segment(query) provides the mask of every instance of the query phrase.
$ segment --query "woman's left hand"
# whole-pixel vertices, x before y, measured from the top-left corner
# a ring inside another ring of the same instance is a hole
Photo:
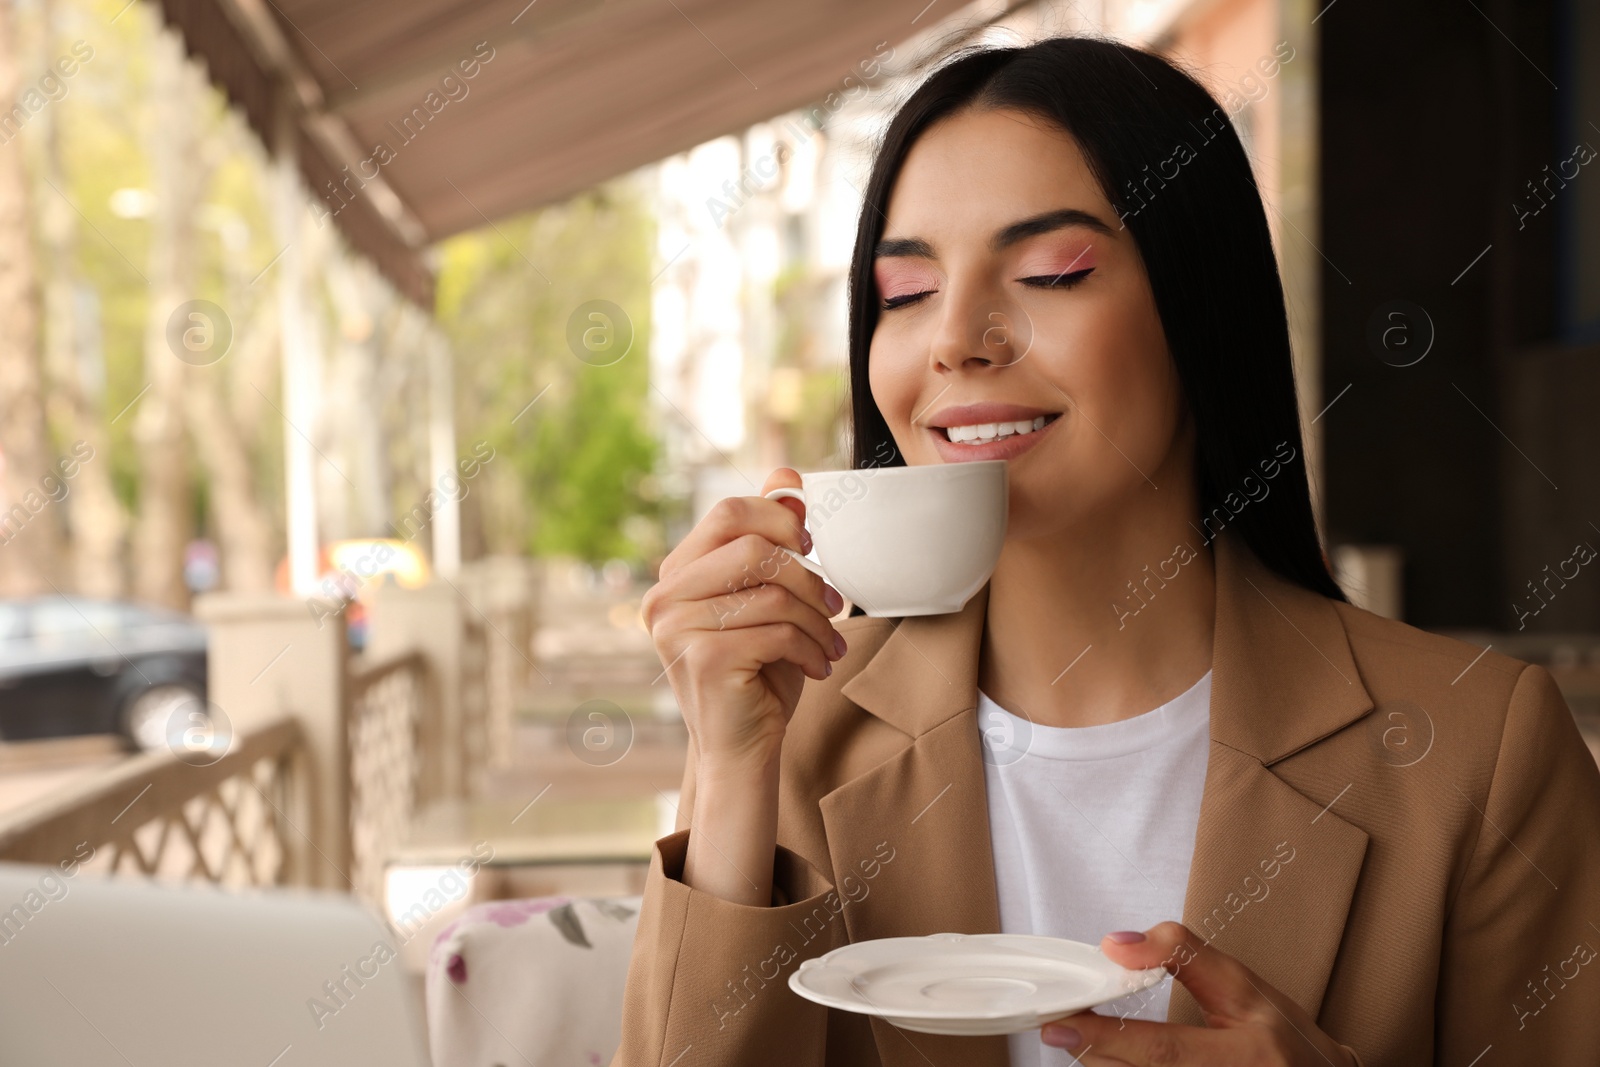
[[[1160,1067],[1182,1064],[1186,1067],[1234,1067],[1242,1064],[1283,1067],[1362,1067],[1355,1053],[1324,1033],[1299,1005],[1264,982],[1240,961],[1213,947],[1176,922],[1163,922],[1142,934],[1108,934],[1100,948],[1109,959],[1129,969],[1164,967],[1189,991],[1205,1015],[1206,1027],[1124,1019],[1085,1011],[1048,1023],[1042,1030],[1043,1043],[1070,1050],[1085,1067]]]

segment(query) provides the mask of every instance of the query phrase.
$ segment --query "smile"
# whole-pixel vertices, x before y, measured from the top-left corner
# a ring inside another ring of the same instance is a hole
[[[1039,416],[1034,419],[994,423],[977,423],[944,427],[947,439],[955,442],[975,444],[1005,438],[1014,434],[1027,434],[1041,429],[1056,416]]]
[[[1003,413],[1026,416],[1000,420],[990,416],[990,421],[971,421],[975,416],[952,412],[950,418],[934,418],[933,422],[946,425],[931,425],[926,428],[937,451],[945,462],[955,462],[1014,458],[1033,448],[1060,418],[1061,412],[1034,413],[1019,411]],[[977,418],[988,414],[979,412]]]

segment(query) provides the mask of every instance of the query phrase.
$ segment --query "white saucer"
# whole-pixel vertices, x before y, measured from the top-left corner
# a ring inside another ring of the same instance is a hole
[[[933,1034],[978,1035],[1008,1034],[1039,1028],[1045,1023],[1156,985],[1168,975],[1164,968],[1130,971],[1110,961],[1095,946],[1063,939],[1029,935],[940,933],[921,937],[884,938],[849,944],[802,963],[789,977],[789,986],[799,995],[826,1006],[876,1016],[904,1029]]]

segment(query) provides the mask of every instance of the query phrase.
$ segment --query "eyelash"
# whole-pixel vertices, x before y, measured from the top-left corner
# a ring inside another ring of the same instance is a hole
[[[1058,275],[1029,277],[1017,280],[1021,283],[1035,288],[1048,289],[1071,289],[1096,269],[1091,267]],[[908,305],[935,291],[930,290],[922,292],[904,295],[883,300],[880,305],[880,310],[888,311]]]

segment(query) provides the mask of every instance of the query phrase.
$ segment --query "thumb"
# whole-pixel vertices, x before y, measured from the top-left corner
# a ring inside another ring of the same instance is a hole
[[[763,485],[761,492],[763,496],[775,489],[784,487],[798,489],[803,485],[801,475],[790,467],[778,467],[770,474]],[[778,502],[790,509],[802,524],[805,522],[806,512],[805,503],[795,499],[783,499]]]
[[[1211,1026],[1252,1019],[1266,1007],[1266,984],[1239,961],[1196,936],[1180,923],[1169,921],[1158,924],[1143,933],[1126,931],[1109,934],[1100,943],[1101,952],[1111,961],[1129,969],[1164,968],[1183,984],[1202,1010]]]

